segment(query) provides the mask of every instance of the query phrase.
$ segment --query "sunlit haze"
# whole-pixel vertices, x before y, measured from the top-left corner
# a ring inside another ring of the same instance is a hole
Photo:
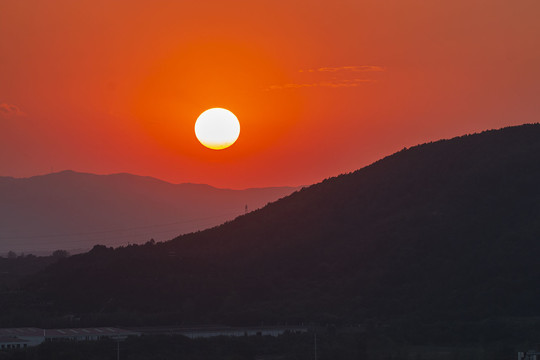
[[[124,172],[150,176],[172,182],[193,182],[233,188],[310,184],[338,174],[355,170],[394,152],[421,143],[489,129],[538,121],[540,85],[540,2],[533,0],[501,1],[469,0],[439,1],[412,0],[324,1],[320,0],[282,1],[135,1],[4,0],[0,7],[0,176],[24,177],[69,169],[100,174]],[[199,143],[193,132],[194,122],[204,110],[218,106],[232,111],[241,122],[242,132],[237,143],[223,151],[210,151]]]

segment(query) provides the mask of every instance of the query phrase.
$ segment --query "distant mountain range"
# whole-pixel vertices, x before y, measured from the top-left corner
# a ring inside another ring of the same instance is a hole
[[[96,245],[90,252],[62,260],[30,279],[25,288],[28,293],[39,298],[41,312],[77,314],[91,322],[106,319],[114,323],[138,323],[148,321],[177,322],[270,323],[283,322],[356,323],[401,322],[402,339],[421,321],[436,325],[425,332],[426,337],[437,329],[443,340],[466,335],[461,329],[448,330],[451,323],[540,316],[540,265],[540,125],[535,124],[490,131],[422,145],[403,150],[355,172],[326,180],[218,227],[180,237],[168,242],[114,249]],[[470,336],[503,329],[484,321]]]
[[[173,184],[153,178],[127,174],[97,175],[70,171],[62,172],[28,178],[0,177],[0,255],[5,255],[8,251],[23,252],[36,254],[47,253],[57,249],[65,249],[69,251],[85,251],[97,244],[113,246],[145,242],[151,240],[167,240],[182,234],[200,230],[220,224],[244,213],[258,208],[289,194],[298,189],[290,187],[282,187],[239,190],[218,189],[208,185],[192,184]]]

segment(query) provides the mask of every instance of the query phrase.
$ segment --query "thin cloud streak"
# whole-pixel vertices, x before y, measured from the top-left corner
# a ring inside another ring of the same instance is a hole
[[[19,107],[13,104],[1,103],[0,106],[0,117],[5,118],[18,117],[27,115],[22,111],[21,111]]]
[[[264,90],[272,90],[306,88],[318,87],[337,88],[350,88],[357,87],[363,83],[370,83],[375,82],[378,80],[362,78],[354,78],[354,73],[382,72],[386,70],[385,67],[373,65],[356,65],[352,66],[324,67],[313,69],[302,69],[297,72],[307,74],[308,81],[304,81],[284,84],[280,84],[272,85]]]
[[[299,72],[306,72],[310,73],[319,72],[378,72],[385,71],[384,67],[379,66],[369,65],[355,65],[357,66],[352,66],[330,67],[323,67],[315,69],[299,70]]]
[[[326,81],[314,83],[290,83],[282,85],[273,85],[266,89],[267,90],[293,89],[298,88],[322,87],[337,88],[347,88],[356,87],[363,83],[370,83],[375,82],[378,80],[364,79],[348,79],[350,80],[330,81]]]

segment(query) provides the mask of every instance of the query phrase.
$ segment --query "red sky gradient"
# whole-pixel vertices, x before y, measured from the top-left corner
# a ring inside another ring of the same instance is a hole
[[[310,184],[335,175],[360,168],[403,147],[487,129],[540,121],[540,2],[536,0],[409,0],[299,1],[261,0],[141,1],[3,0],[0,4],[0,175],[21,177],[68,169],[97,173],[125,172],[156,177],[173,182],[193,182],[233,188]],[[221,106],[235,112],[241,123],[241,137],[230,149],[217,151],[200,146],[194,135],[194,121],[203,110]]]

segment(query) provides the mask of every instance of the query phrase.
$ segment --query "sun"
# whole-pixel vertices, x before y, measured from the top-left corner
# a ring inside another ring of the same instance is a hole
[[[224,149],[230,146],[238,139],[240,132],[240,124],[236,116],[231,111],[221,108],[212,108],[203,112],[197,119],[195,123],[195,133],[197,138],[201,144],[208,148],[216,150]]]

